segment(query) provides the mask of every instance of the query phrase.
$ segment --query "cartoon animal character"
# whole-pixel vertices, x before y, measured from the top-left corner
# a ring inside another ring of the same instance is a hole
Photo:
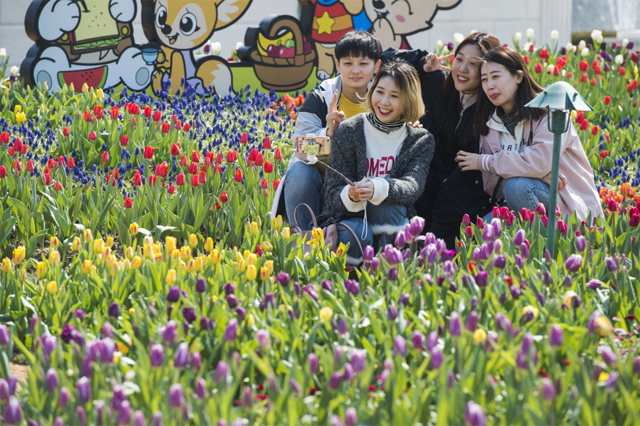
[[[213,86],[216,93],[223,95],[229,93],[232,83],[232,73],[224,59],[214,56],[210,56],[196,60],[194,56],[194,51],[205,44],[215,31],[226,27],[234,23],[243,15],[253,0],[143,0],[143,9],[147,5],[153,4],[153,15],[143,12],[143,28],[155,28],[155,34],[147,34],[148,38],[155,40],[161,44],[152,83],[154,93],[170,86],[169,93],[175,93],[184,80],[193,86],[198,94],[205,94],[208,87]],[[148,24],[149,18],[153,19],[153,27]]]
[[[63,85],[72,83],[75,91],[81,91],[84,84],[95,88],[116,86],[122,83],[131,89],[138,91],[146,88],[151,81],[153,66],[145,62],[139,47],[133,44],[133,28],[132,24],[137,12],[136,0],[34,0],[28,8],[25,21],[27,33],[36,43],[29,51],[21,66],[21,73],[29,85],[46,85],[51,93],[60,89]]]
[[[318,58],[317,75],[319,79],[323,80],[335,74],[335,60],[334,51],[335,45],[340,38],[347,33],[354,30],[368,30],[371,24],[364,10],[364,0],[309,0],[314,7],[311,37],[316,43]]]
[[[438,10],[454,9],[462,0],[365,0],[365,9],[368,16],[373,22],[372,31],[379,39],[384,49],[391,47],[398,49],[411,49],[406,36],[427,30],[431,28],[433,19]]]

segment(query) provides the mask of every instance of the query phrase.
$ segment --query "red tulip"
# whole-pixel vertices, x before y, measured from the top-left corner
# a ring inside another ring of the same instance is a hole
[[[63,132],[63,136],[68,137],[70,133],[70,131],[68,127],[66,125],[63,129],[62,134]],[[7,142],[8,140],[8,133],[6,133],[7,137]]]
[[[540,52],[540,58],[544,60],[547,60],[549,58],[549,54],[547,49],[541,49]]]
[[[525,55],[524,54],[523,59],[525,63],[526,64],[528,65],[530,61],[530,60],[528,56],[529,55]]]
[[[16,155],[15,150],[12,146],[8,148],[8,152],[11,157],[14,157]]]
[[[190,174],[197,174],[198,172],[198,166],[197,164],[192,162],[189,167],[188,172]]]
[[[589,127],[589,124],[588,120],[584,119],[580,125],[580,130],[586,131]]]
[[[579,111],[576,116],[576,120],[575,118],[576,123],[581,124],[584,120],[584,113],[583,111]]]
[[[640,213],[638,212],[638,208],[633,207],[630,212],[629,225],[632,227],[637,227],[640,223]],[[0,172],[0,177],[4,177],[1,174]]]
[[[532,53],[535,51],[535,47],[533,43],[531,44],[530,44],[529,48],[529,52]]]
[[[181,120],[177,120],[174,127],[178,130],[180,130],[182,127],[182,122]]]
[[[172,156],[176,156],[180,155],[180,147],[179,143],[173,143],[171,147],[171,154]]]
[[[97,135],[95,131],[91,131],[88,138],[91,141],[95,141],[97,137]]]
[[[282,161],[283,157],[280,148],[277,148],[275,152],[274,157],[276,161]]]
[[[622,77],[623,76],[626,74],[626,70],[624,66],[623,68],[622,65],[619,69],[619,73]]]
[[[543,70],[542,64],[538,63],[537,62],[534,66],[534,70],[536,72],[534,73],[541,74]]]
[[[163,133],[169,133],[170,129],[170,127],[169,123],[163,123],[161,127],[162,134]]]
[[[49,169],[56,168],[58,165],[56,161],[53,160],[55,159],[50,158],[47,163],[47,166]]]
[[[144,152],[143,155],[145,159],[150,159],[152,158],[154,154],[155,148],[154,148],[150,146],[145,146]]]
[[[240,169],[236,169],[235,173],[234,178],[236,182],[242,182],[243,180],[243,175],[241,170]]]
[[[189,132],[191,126],[189,122],[185,122],[183,126],[183,131],[185,132]]]
[[[73,157],[72,157],[67,160],[67,166],[69,169],[73,169],[75,166],[75,161]]]
[[[596,86],[597,82],[595,78],[592,78],[590,81],[590,85],[592,86]]]
[[[120,140],[120,145],[125,147],[127,146],[129,141],[129,137],[127,135],[123,135]]]
[[[129,209],[132,208],[132,200],[130,198],[126,198],[124,203],[125,207],[125,208]]]
[[[160,111],[156,111],[153,115],[153,119],[156,123],[160,121],[161,119],[161,113]]]
[[[215,208],[219,210],[221,207],[221,205],[216,201],[214,204]]]
[[[22,140],[19,137],[15,139],[14,142],[13,146],[15,151],[19,153],[20,152],[22,152],[24,144],[23,144]]]
[[[12,165],[13,167],[16,172],[21,172],[22,170],[22,165],[20,160],[19,159],[14,161],[13,160]]]
[[[51,181],[51,175],[48,173],[44,173],[43,176],[44,184],[46,185],[50,185]]]
[[[139,172],[135,171],[138,172],[134,174],[133,182],[134,186],[141,186],[142,184],[142,178]]]
[[[222,164],[223,158],[222,154],[220,151],[216,156],[215,163],[218,164]]]
[[[271,141],[269,136],[266,136],[264,140],[263,141],[263,149],[271,149],[272,146]]]
[[[139,115],[141,111],[140,107],[136,104],[132,104],[134,103],[130,104],[129,105],[129,113],[133,115]]]
[[[157,181],[157,176],[153,174],[151,174],[148,179],[149,186],[153,187],[154,186],[156,185]]]
[[[229,151],[228,150],[226,159],[227,163],[231,163],[235,161],[235,154],[234,156],[235,151]]]
[[[101,106],[99,105],[95,105],[93,108],[93,113],[98,119],[102,119],[103,115],[103,111]]]
[[[272,173],[273,171],[273,164],[270,162],[268,161],[264,163],[264,172],[267,173]]]
[[[4,166],[0,166],[0,178],[5,178],[7,173],[6,167]]]
[[[166,161],[162,163],[155,166],[155,174],[161,177],[166,177],[168,173],[168,167]]]
[[[56,181],[54,184],[54,189],[57,191],[61,191],[63,189],[61,183]]]
[[[248,142],[248,133],[246,132],[244,132],[241,137],[240,142],[242,144],[247,144]]]
[[[185,177],[184,173],[179,173],[176,178],[176,184],[180,186],[184,185],[185,181]]]
[[[594,125],[591,130],[592,135],[597,135],[599,130],[598,126],[596,126]]]
[[[264,162],[264,158],[262,154],[263,153],[258,153],[258,154],[255,161],[255,165],[258,166],[262,166]]]
[[[108,151],[103,151],[101,155],[101,161],[104,163],[108,163],[109,161],[109,155]]]
[[[206,166],[211,166],[213,163],[214,159],[213,152],[208,152],[205,156],[205,158],[204,162]]]
[[[260,182],[260,188],[263,189],[268,189],[268,180],[266,178],[262,178]]]
[[[608,134],[604,134],[605,140],[606,138],[607,143],[610,143],[610,135]]]
[[[618,205],[616,201],[610,198],[607,204],[607,207],[610,212],[614,212],[618,210]]]
[[[609,105],[611,102],[611,97],[609,96],[605,96],[604,100],[604,104],[607,105]]]
[[[147,105],[144,109],[144,115],[146,118],[150,118],[152,114],[152,108],[148,106]]]
[[[215,167],[214,165],[213,172],[215,173],[219,173],[217,174],[222,175],[222,166],[218,165],[216,165]]]
[[[194,174],[192,177],[191,184],[192,187],[198,187],[199,185],[199,179],[198,175]]]
[[[84,111],[83,117],[85,122],[90,122],[94,119],[93,118],[90,111]]]
[[[588,75],[584,73],[581,75],[580,82],[582,83],[586,83],[588,79]]]
[[[197,151],[193,151],[191,157],[192,162],[199,163],[200,161],[200,153]]]
[[[182,167],[186,167],[189,164],[186,155],[182,155],[180,160],[180,164]]]
[[[33,172],[34,170],[34,165],[32,160],[28,160],[27,163],[26,168],[27,172]]]
[[[277,190],[278,187],[281,181],[279,180],[281,179],[277,179],[272,182],[272,183],[274,191]]]
[[[199,174],[199,183],[201,184],[205,184],[206,182],[206,173],[203,169]]]
[[[111,119],[115,120],[119,118],[119,107],[115,106],[113,106],[111,110],[110,115]]]
[[[175,193],[176,188],[174,184],[170,185],[168,189],[168,193],[171,194]]]
[[[608,150],[602,150],[599,155],[601,160],[602,160],[610,155]]]
[[[229,198],[227,192],[228,191],[222,191],[219,198],[221,202],[225,203],[227,202]]]
[[[585,61],[580,61],[579,64],[579,68],[582,72],[586,72],[588,70],[589,64]]]

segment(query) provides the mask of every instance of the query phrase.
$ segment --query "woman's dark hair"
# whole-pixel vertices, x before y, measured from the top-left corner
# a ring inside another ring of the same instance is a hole
[[[460,94],[455,87],[452,74],[450,72],[444,81],[443,98],[444,100],[442,118],[440,124],[435,127],[435,132],[442,137],[436,137],[436,150],[441,154],[450,153],[455,153],[461,150],[472,152],[477,152],[477,138],[471,130],[458,141],[455,137],[455,133],[458,122],[459,113],[458,108],[460,104],[459,98]],[[475,45],[481,52],[480,58],[494,48],[501,46],[498,38],[494,35],[482,32],[473,32],[466,37],[454,50],[454,57],[465,45]],[[446,141],[457,141],[457,145],[453,146],[442,143],[437,143],[441,140]],[[483,90],[480,86],[479,91]]]
[[[546,109],[534,108],[528,108],[524,106],[544,90],[533,78],[527,67],[521,54],[513,48],[505,46],[500,46],[490,51],[484,56],[482,69],[486,63],[494,63],[502,65],[513,75],[520,75],[523,77],[519,85],[515,95],[514,112],[518,122],[524,120],[538,120],[544,117],[547,113]],[[479,97],[477,103],[477,108],[475,116],[474,131],[476,136],[487,135],[489,130],[486,124],[493,114],[496,108],[483,91]],[[504,111],[508,113],[511,111]]]

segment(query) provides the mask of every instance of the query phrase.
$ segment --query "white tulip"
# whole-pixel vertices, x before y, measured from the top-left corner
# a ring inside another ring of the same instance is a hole
[[[461,33],[456,33],[453,35],[455,43],[459,44],[460,43],[463,41],[464,37],[465,36]]]
[[[5,48],[0,48],[0,57],[6,57],[6,55],[7,53]]]
[[[586,47],[581,50],[581,56],[585,57],[588,56],[589,52],[589,49]]]
[[[557,40],[559,36],[559,32],[556,30],[552,30],[550,34],[550,38],[553,40]]]
[[[516,32],[514,35],[514,39],[516,42],[520,42],[522,38],[522,33],[520,32]]]
[[[449,54],[450,51],[449,50],[446,44],[443,48],[443,55],[445,55]]]
[[[235,48],[236,51],[242,47],[244,46],[243,42],[240,41],[236,43]]]
[[[442,48],[444,45],[443,41],[441,40],[437,40],[436,44],[437,48]]]
[[[602,31],[600,30],[593,30],[591,34],[591,37],[594,41],[598,43],[602,43],[604,39],[603,36]]]
[[[220,52],[222,48],[222,47],[221,43],[216,41],[217,42],[211,42],[210,44],[211,48],[211,52],[215,55],[218,55]]]
[[[547,67],[547,72],[549,73],[553,73],[554,69],[555,69],[555,65],[551,64],[550,63]]]
[[[15,65],[10,68],[10,74],[15,76],[16,75],[18,74],[19,70],[19,68]]]
[[[568,44],[567,42],[566,48],[567,52],[575,52],[577,49],[577,47],[570,42]]]
[[[615,63],[619,65],[621,65],[624,61],[623,55],[619,54],[615,57]]]
[[[622,45],[625,49],[626,47],[629,43],[629,39],[627,38],[626,38],[622,40]]]
[[[523,50],[527,51],[531,48],[532,44],[533,43],[528,42],[523,46]]]
[[[529,40],[533,38],[534,36],[534,30],[531,28],[530,28],[526,30],[526,35]]]
[[[585,48],[586,46],[586,42],[584,40],[580,40],[579,44],[578,45],[578,49],[581,50]]]

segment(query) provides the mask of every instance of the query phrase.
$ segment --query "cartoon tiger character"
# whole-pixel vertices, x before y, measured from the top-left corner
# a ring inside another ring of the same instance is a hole
[[[228,94],[232,86],[232,74],[225,60],[216,56],[209,56],[196,60],[194,56],[194,51],[204,45],[211,37],[214,32],[235,23],[247,10],[253,0],[143,0],[143,4],[152,5],[152,10],[143,11],[143,19],[145,31],[153,27],[155,34],[146,34],[149,39],[161,44],[159,53],[155,63],[155,70],[152,79],[152,86],[154,93],[169,87],[169,93],[175,94],[184,80],[193,86],[198,94],[205,94],[208,87],[212,85],[218,95]],[[148,25],[152,19],[153,25]]]

